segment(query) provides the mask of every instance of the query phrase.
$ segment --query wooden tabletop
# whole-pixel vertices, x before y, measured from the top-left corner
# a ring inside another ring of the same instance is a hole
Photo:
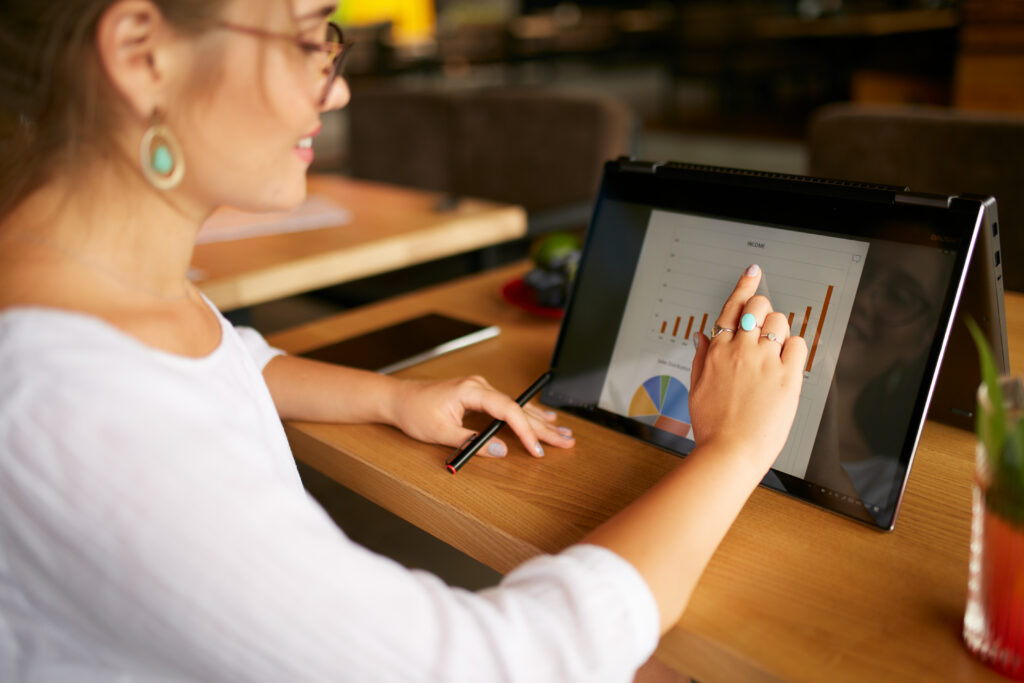
[[[883,533],[768,489],[758,487],[713,558],[679,624],[663,638],[657,656],[676,669],[703,682],[728,681],[1002,680],[969,655],[959,640],[966,590],[974,435],[933,422],[924,431],[894,532]],[[559,420],[577,433],[577,445],[571,452],[548,447],[546,457],[538,462],[510,439],[510,455],[502,459],[476,458],[454,477],[442,467],[451,450],[419,443],[386,426],[291,423],[285,425],[296,456],[350,488],[503,573],[532,555],[564,549],[634,499],[679,461],[673,455],[566,414]],[[302,351],[431,309],[502,326],[498,337],[407,370],[402,375],[427,378],[479,373],[513,396],[547,368],[559,324],[521,312],[501,299],[500,286],[526,269],[520,264],[320,321],[272,337],[271,342],[290,351]],[[1019,373],[1024,327],[1024,296],[1007,295],[1012,368]]]
[[[526,213],[521,207],[462,197],[452,208],[442,208],[443,194],[333,176],[310,176],[309,195],[319,194],[352,213],[350,223],[333,227],[196,245],[192,263],[196,284],[221,310],[230,310],[365,277],[516,239],[526,234]]]

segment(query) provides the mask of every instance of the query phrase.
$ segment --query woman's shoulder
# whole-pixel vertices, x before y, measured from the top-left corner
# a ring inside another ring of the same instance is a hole
[[[122,335],[114,328],[100,319],[87,313],[68,309],[33,305],[20,305],[0,309],[0,351],[7,353],[25,353],[38,356],[38,351],[92,347],[105,348],[116,343]]]
[[[208,364],[191,364],[146,347],[101,319],[70,311],[24,307],[0,311],[0,401],[0,451],[15,442],[37,448],[74,446],[70,441],[90,443],[117,435],[132,443],[143,443],[157,431],[179,425],[183,416],[192,417],[207,382],[216,382],[217,377],[203,378],[211,369]]]
[[[0,391],[0,417],[10,417],[15,404],[32,405],[33,411],[46,411],[48,406],[64,405],[80,413],[115,408],[121,411],[164,410],[174,413],[182,405],[202,400],[211,390],[228,384],[237,389],[240,365],[256,374],[244,344],[228,323],[224,325],[224,337],[211,353],[198,357],[183,356],[152,347],[100,317],[77,311],[42,307],[23,306],[0,310]]]
[[[33,394],[52,392],[84,394],[95,392],[98,401],[123,389],[130,394],[147,383],[151,388],[173,382],[186,383],[201,375],[215,372],[216,363],[208,362],[221,355],[216,352],[205,359],[184,358],[152,348],[101,318],[82,312],[44,307],[25,306],[0,309],[0,364],[5,370],[0,376],[0,402],[16,388],[31,389]]]
[[[0,237],[0,312],[29,310],[57,312],[84,320],[105,323],[109,331],[118,330],[149,348],[188,358],[201,358],[217,351],[222,340],[224,322],[198,290],[182,277],[182,289],[170,295],[131,286],[113,273],[85,267],[79,261],[54,259],[52,253],[32,252],[29,245],[21,245],[21,254],[4,253],[7,244]]]
[[[103,348],[115,340],[116,334],[106,325],[94,317],[82,312],[36,305],[20,305],[0,309],[0,353],[42,357],[39,351],[88,347],[98,343]]]
[[[0,387],[10,390],[26,382],[41,386],[52,382],[64,386],[74,386],[76,382],[89,382],[105,377],[110,378],[109,370],[112,363],[124,367],[138,364],[137,355],[119,332],[102,321],[82,313],[42,307],[13,307],[0,311],[0,365],[6,369],[0,382]]]

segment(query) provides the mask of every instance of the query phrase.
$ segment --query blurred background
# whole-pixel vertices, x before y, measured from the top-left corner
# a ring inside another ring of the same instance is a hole
[[[351,0],[340,4],[337,16],[352,47],[344,68],[357,105],[361,93],[384,89],[462,91],[509,86],[616,97],[626,104],[637,119],[633,151],[641,156],[800,172],[805,169],[801,149],[810,115],[829,102],[894,103],[1012,111],[1024,110],[1024,3],[1008,0],[745,0],[700,1],[594,0],[563,2],[540,0]],[[353,169],[347,139],[358,132],[340,111],[318,143],[318,169],[360,173],[357,161]],[[724,138],[743,138],[738,156]]]

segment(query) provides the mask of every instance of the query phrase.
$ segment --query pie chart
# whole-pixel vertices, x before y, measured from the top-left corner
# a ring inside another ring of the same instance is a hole
[[[659,429],[688,439],[691,425],[688,407],[688,390],[682,382],[670,375],[659,375],[647,379],[634,393],[629,410],[629,417]]]

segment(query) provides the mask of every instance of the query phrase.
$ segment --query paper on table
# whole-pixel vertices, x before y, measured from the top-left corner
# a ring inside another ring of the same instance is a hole
[[[302,204],[295,209],[285,212],[250,213],[227,207],[220,208],[202,225],[196,240],[196,244],[240,239],[344,225],[351,221],[351,211],[335,204],[323,196],[314,194],[309,196]]]

